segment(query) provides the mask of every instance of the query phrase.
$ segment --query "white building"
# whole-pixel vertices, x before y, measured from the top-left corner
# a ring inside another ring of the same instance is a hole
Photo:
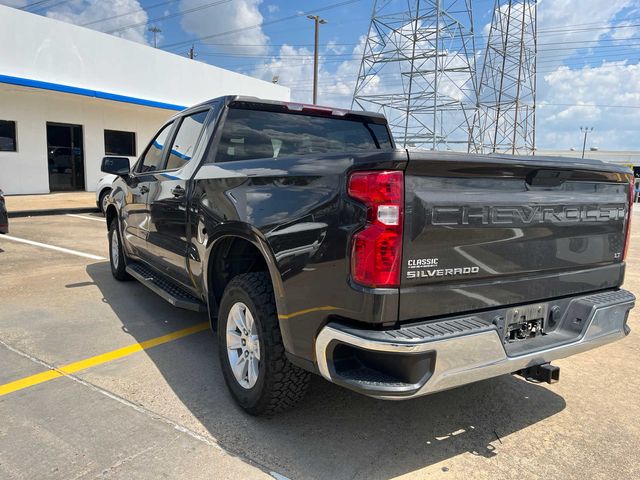
[[[137,157],[160,125],[177,111],[210,98],[231,94],[249,95],[278,100],[289,100],[290,90],[286,88],[116,37],[0,5],[0,187],[6,194],[27,194],[66,190],[93,190],[101,174],[99,170],[102,157],[109,154]]]

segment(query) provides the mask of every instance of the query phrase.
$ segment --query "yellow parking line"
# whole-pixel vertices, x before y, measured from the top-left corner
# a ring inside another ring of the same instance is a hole
[[[156,346],[196,333],[206,330],[209,326],[209,322],[203,322],[193,326],[158,337],[118,349],[82,360],[51,370],[43,372],[11,382],[6,384],[0,385],[0,396],[5,395],[20,390],[57,378],[83,370],[121,358],[125,357],[137,352],[149,349]]]

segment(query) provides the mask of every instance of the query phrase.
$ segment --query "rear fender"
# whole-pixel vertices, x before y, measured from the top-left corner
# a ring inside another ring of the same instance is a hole
[[[267,241],[260,231],[243,222],[231,222],[225,224],[214,230],[208,239],[204,263],[207,267],[208,272],[212,253],[217,245],[222,241],[231,237],[244,240],[255,246],[262,255],[264,259],[268,269],[272,284],[278,313],[286,311],[286,299],[281,276],[276,263],[274,255]],[[204,277],[205,292],[208,299],[209,297],[209,276],[207,273]]]

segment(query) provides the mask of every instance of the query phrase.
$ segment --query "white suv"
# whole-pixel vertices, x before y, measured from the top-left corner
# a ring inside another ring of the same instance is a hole
[[[117,177],[111,174],[108,174],[99,179],[96,189],[96,205],[104,215],[105,212],[106,202],[109,195],[112,189],[112,183]]]

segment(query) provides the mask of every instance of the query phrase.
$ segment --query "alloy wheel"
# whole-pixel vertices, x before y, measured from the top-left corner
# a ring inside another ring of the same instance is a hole
[[[230,365],[235,378],[239,385],[246,389],[251,389],[256,383],[259,375],[260,361],[260,346],[256,323],[248,307],[243,302],[236,302],[229,311],[226,329],[226,340],[227,352]]]

